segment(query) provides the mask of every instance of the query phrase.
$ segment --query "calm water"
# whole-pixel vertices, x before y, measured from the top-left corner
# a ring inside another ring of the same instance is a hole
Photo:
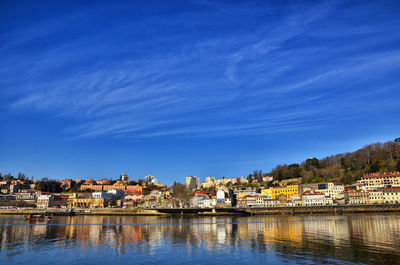
[[[212,217],[187,218],[155,217],[113,217],[109,216],[93,217],[86,216],[68,217],[55,217],[51,220],[30,224],[19,216],[0,216],[0,264],[64,264],[240,264],[313,264],[317,263],[332,264],[352,264],[356,263],[379,264],[400,264],[400,215],[367,215],[325,216],[315,215],[311,216]]]

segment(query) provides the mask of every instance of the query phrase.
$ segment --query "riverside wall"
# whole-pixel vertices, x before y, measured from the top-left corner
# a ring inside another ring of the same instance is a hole
[[[39,209],[35,208],[13,209],[0,209],[0,214],[14,214],[27,215],[31,213],[35,213],[53,216],[91,215],[112,215],[127,216],[131,215],[144,216],[159,216],[178,215],[198,216],[213,215],[217,216],[228,215],[284,215],[307,214],[329,214],[336,215],[352,213],[400,213],[400,204],[388,204],[386,205],[346,205],[324,206],[307,206],[285,207],[251,208],[225,208],[205,209],[198,208],[149,209],[130,209],[112,208],[90,209]]]
[[[400,213],[400,204],[391,204],[387,205],[346,205],[324,206],[306,206],[288,207],[284,207],[256,208],[246,209],[246,211],[252,215],[272,215],[311,214],[331,214],[335,215],[339,214],[356,213]]]
[[[0,209],[0,215],[28,215],[32,213],[45,215],[50,216],[63,216],[86,215],[116,215],[120,216],[125,215],[150,216],[159,216],[166,215],[155,210],[135,209],[108,208],[98,209],[55,209],[47,208],[49,209],[28,208],[23,209]]]

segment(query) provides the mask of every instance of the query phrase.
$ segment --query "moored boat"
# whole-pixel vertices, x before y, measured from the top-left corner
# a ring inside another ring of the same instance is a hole
[[[45,216],[41,214],[36,214],[32,213],[28,216],[25,216],[26,219],[30,221],[37,220],[42,220],[46,217]]]

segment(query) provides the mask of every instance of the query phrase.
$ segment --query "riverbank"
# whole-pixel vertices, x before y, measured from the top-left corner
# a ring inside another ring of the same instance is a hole
[[[28,208],[20,209],[0,209],[0,214],[27,215],[31,213],[38,213],[53,216],[92,215],[105,215],[128,216],[163,216],[176,215],[199,216],[243,215],[285,215],[308,214],[328,214],[337,215],[351,213],[400,213],[400,204],[386,204],[384,205],[347,205],[325,206],[308,206],[286,207],[252,208],[217,208],[213,209],[189,208],[175,208],[171,209],[167,208],[161,209],[127,209],[115,208],[93,209],[47,209]]]
[[[49,209],[26,208],[24,209],[0,209],[0,215],[28,215],[32,213],[37,213],[50,216],[63,216],[86,215],[109,215],[122,216],[126,215],[139,216],[160,216],[167,215],[154,210],[134,209],[118,209],[114,208],[94,209],[71,209],[73,210],[68,209],[68,211],[64,209],[53,209],[49,208]]]

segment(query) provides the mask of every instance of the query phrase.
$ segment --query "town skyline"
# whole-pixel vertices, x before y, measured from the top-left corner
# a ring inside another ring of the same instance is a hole
[[[226,177],[245,176],[255,169],[271,170],[278,164],[300,163],[309,157],[320,157],[357,150],[367,144],[396,139],[400,130],[400,95],[399,91],[400,71],[400,18],[400,6],[397,1],[361,2],[336,1],[304,2],[249,1],[237,3],[221,1],[190,1],[166,4],[162,1],[113,4],[108,2],[82,3],[43,1],[39,4],[29,1],[1,1],[0,6],[0,150],[0,172],[19,173],[53,179],[76,178],[103,178],[128,172],[133,176],[155,175],[164,184],[188,175]]]
[[[362,175],[379,172],[396,172],[400,171],[400,136],[395,139],[384,143],[371,143],[351,152],[332,154],[322,158],[310,157],[299,162],[288,164],[278,164],[272,170],[268,171],[261,169],[255,169],[244,176],[237,175],[233,176],[214,176],[210,175],[202,176],[198,176],[194,174],[189,174],[183,177],[187,181],[188,177],[194,177],[198,184],[204,180],[208,182],[210,178],[217,180],[224,180],[236,179],[235,182],[239,179],[247,179],[245,178],[257,179],[261,182],[264,177],[274,179],[279,181],[287,179],[301,179],[301,182],[307,183],[311,183],[327,181],[348,184],[352,183],[358,180]],[[160,183],[157,179],[160,176],[154,176],[150,173],[145,176],[130,176],[126,171],[116,176],[98,177],[75,177],[58,178],[52,179],[57,181],[64,180],[85,180],[100,181],[105,180],[109,181],[118,180],[129,180],[139,182],[146,182],[155,184]],[[8,173],[0,171],[0,179],[20,179],[33,180],[50,179],[46,177],[36,177],[27,175],[20,171],[16,174]],[[173,179],[173,184],[182,184],[186,182],[180,177]],[[172,185],[172,183],[163,183],[166,185]]]

